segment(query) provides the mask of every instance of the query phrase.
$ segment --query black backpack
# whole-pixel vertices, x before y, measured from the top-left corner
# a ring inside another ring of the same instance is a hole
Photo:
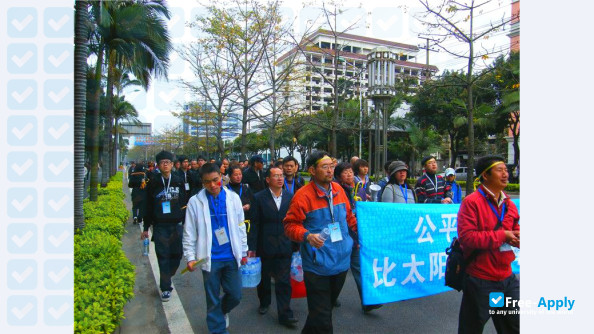
[[[475,251],[468,260],[469,261],[465,260],[463,254],[458,238],[454,237],[451,243],[450,247],[446,248],[446,254],[448,255],[446,263],[445,276],[445,285],[454,289],[458,291],[462,290],[465,271],[467,264],[471,262],[478,252]]]
[[[476,257],[481,250],[475,250],[465,261],[458,237],[454,237],[451,243],[450,247],[446,248],[446,254],[448,255],[446,263],[445,276],[445,285],[458,291],[462,290],[466,268]],[[496,230],[502,225],[500,220],[493,229]]]

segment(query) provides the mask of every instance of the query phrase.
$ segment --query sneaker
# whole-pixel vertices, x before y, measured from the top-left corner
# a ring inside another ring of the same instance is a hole
[[[227,313],[224,315],[226,326],[227,329],[229,326],[229,313]]]
[[[133,224],[138,224],[138,220],[137,217],[134,217],[133,220]]]
[[[171,291],[163,291],[161,295],[161,298],[163,302],[166,302],[170,300],[171,295]]]

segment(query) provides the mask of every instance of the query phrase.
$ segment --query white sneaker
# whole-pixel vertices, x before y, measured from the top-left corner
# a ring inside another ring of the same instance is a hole
[[[227,313],[224,315],[226,326],[227,329],[229,326],[229,313]]]

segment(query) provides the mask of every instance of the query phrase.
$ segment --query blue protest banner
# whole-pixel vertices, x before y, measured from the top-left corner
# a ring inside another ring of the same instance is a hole
[[[447,256],[444,251],[450,244],[453,237],[457,236],[457,214],[460,204],[439,205],[431,204],[409,204],[357,202],[357,211],[359,239],[361,246],[360,253],[363,299],[365,305],[385,303],[427,296],[452,290],[445,286],[444,276]],[[519,262],[512,264],[515,272],[519,272]],[[519,199],[514,201],[519,211]],[[519,258],[519,250],[516,253]]]

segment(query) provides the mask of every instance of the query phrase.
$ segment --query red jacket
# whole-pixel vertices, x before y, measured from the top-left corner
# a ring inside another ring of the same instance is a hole
[[[520,230],[519,223],[519,216],[516,205],[507,197],[504,202],[506,207],[506,212],[501,227],[497,231],[493,230],[498,220],[486,199],[478,190],[463,199],[457,218],[458,224],[457,228],[459,239],[465,258],[469,257],[473,251],[479,252],[475,258],[468,266],[466,272],[470,275],[482,279],[494,281],[501,281],[508,277],[512,274],[511,263],[515,258],[513,251],[500,252],[499,247],[504,244],[506,239],[505,230]],[[481,185],[479,189],[484,192],[500,215],[502,207],[498,207],[494,198]]]

